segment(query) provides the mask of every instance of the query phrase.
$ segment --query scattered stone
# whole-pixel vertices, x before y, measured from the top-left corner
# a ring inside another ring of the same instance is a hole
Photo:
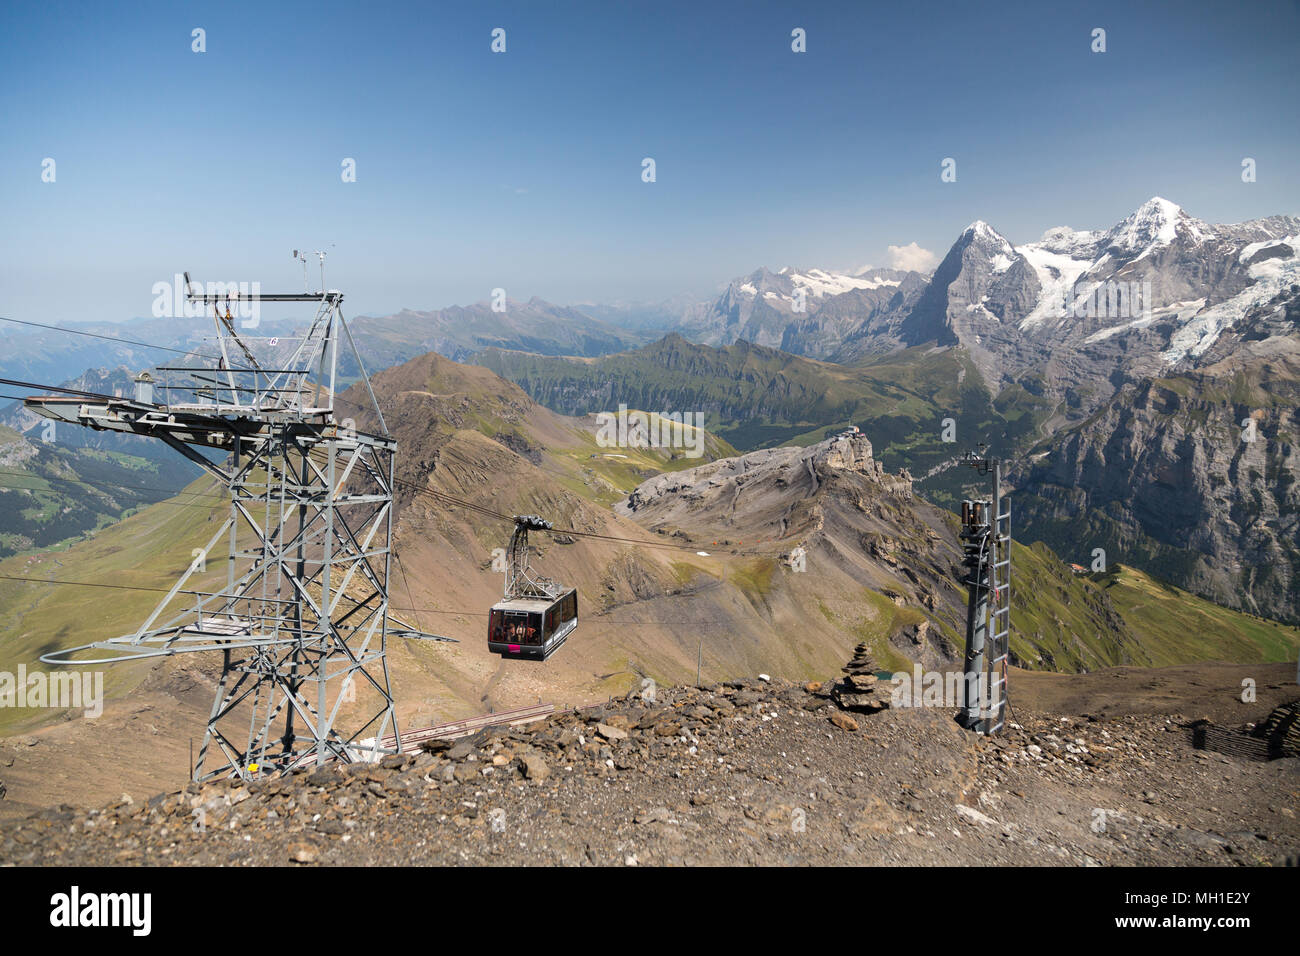
[[[332,764],[326,764],[317,768],[308,776],[307,781],[310,785],[318,787],[324,787],[335,781],[336,777],[336,767]]]
[[[527,778],[540,783],[545,781],[550,776],[550,769],[546,762],[538,754],[531,753],[523,755],[522,762],[524,771]]]
[[[1255,763],[1190,749],[1184,737],[1187,717],[1109,714],[1104,722],[1020,708],[1003,733],[985,738],[966,733],[938,708],[885,712],[866,725],[860,713],[840,708],[831,695],[875,694],[882,684],[867,653],[857,653],[850,667],[815,693],[808,684],[750,678],[708,688],[661,688],[654,707],[627,700],[424,748],[417,754],[373,764],[329,763],[287,776],[215,781],[91,811],[56,806],[0,822],[0,860],[17,865],[358,865],[611,865],[635,858],[640,865],[835,864],[845,856],[884,865],[930,862],[1005,865],[1279,865],[1300,850],[1289,761]]]
[[[464,760],[478,749],[472,737],[465,737],[459,739],[446,751],[445,756],[450,760],[459,762]]]
[[[830,722],[836,726],[850,732],[857,731],[859,728],[857,721],[847,714],[840,711],[834,711],[830,716]]]
[[[412,769],[419,770],[424,770],[434,765],[438,759],[431,751],[423,750],[416,755],[411,765]]]
[[[978,824],[997,826],[997,822],[978,810],[962,804],[957,804],[956,809],[959,815],[967,822],[973,825]]]
[[[611,741],[625,740],[629,736],[626,730],[608,724],[603,723],[597,723],[596,728],[598,734],[605,739]]]

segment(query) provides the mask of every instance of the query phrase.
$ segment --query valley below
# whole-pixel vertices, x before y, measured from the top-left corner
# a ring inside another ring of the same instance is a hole
[[[710,435],[696,460],[649,444],[609,451],[598,444],[595,418],[557,415],[489,371],[430,354],[377,374],[372,384],[402,449],[392,614],[452,643],[390,638],[388,658],[402,731],[543,703],[552,710],[541,722],[487,729],[420,753],[263,779],[183,787],[221,669],[212,654],[108,666],[103,715],[8,709],[0,712],[0,857],[9,862],[138,864],[743,863],[1278,864],[1300,850],[1293,806],[1299,783],[1296,758],[1257,762],[1195,748],[1191,734],[1199,718],[1236,735],[1294,697],[1294,658],[1300,639],[1295,629],[1211,604],[1123,566],[1080,576],[1044,545],[1015,546],[1010,725],[1004,735],[978,738],[955,725],[953,703],[849,714],[825,691],[856,645],[883,674],[960,671],[965,602],[954,516],[920,498],[909,473],[886,471],[863,432],[742,455]],[[216,488],[201,478],[177,502],[160,502],[60,554],[60,562],[0,561],[4,668],[30,665],[41,652],[133,628],[210,529]],[[486,610],[501,591],[491,560],[505,529],[485,513],[546,513],[558,529],[537,539],[534,561],[581,593],[580,629],[547,664],[499,660],[484,648]],[[660,689],[657,703],[642,699],[647,682]],[[1258,696],[1245,705],[1244,680]]]

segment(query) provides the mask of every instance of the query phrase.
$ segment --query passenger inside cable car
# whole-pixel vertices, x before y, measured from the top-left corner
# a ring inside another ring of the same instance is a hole
[[[552,601],[549,606],[540,600],[508,601],[491,609],[488,630],[490,651],[505,656],[517,656],[545,660],[560,646],[577,625],[577,596],[575,590],[571,589]],[[511,604],[532,605],[526,608],[510,607]]]
[[[492,642],[525,645],[535,645],[540,643],[541,625],[541,615],[533,613],[529,614],[492,609],[490,631]]]

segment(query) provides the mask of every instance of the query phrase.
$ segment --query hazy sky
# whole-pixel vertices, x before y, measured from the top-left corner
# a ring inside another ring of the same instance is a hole
[[[891,264],[890,245],[944,253],[966,223],[981,217],[1018,243],[1054,225],[1105,228],[1156,194],[1211,222],[1300,212],[1300,5],[1293,3],[1046,4],[807,3],[566,2],[287,5],[262,3],[121,4],[48,2],[4,5],[0,23],[0,315],[39,321],[116,320],[149,313],[153,284],[187,268],[197,279],[260,280],[265,290],[300,290],[302,275],[289,250],[327,248],[326,284],[346,291],[352,316],[485,300],[494,287],[558,302],[648,300],[709,289],[761,265],[842,268]],[[1242,158],[1257,160],[1257,183],[1241,182]],[[943,158],[956,159],[957,182],[940,182]],[[1091,53],[1093,28],[1106,29],[1106,53]],[[506,29],[506,53],[491,52],[492,29]],[[792,52],[792,29],[805,29],[807,53]],[[655,159],[657,182],[642,182],[642,158]],[[343,159],[356,160],[356,183],[341,181]],[[192,52],[194,28],[206,30],[206,53]],[[44,159],[54,159],[55,182],[42,182]]]

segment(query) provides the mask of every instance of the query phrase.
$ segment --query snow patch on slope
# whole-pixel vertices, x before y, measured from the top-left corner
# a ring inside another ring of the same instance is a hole
[[[1123,324],[1103,329],[1085,339],[1085,344],[1093,344],[1131,330],[1144,328],[1159,320],[1171,318],[1179,324],[1184,324],[1205,306],[1206,299],[1201,299],[1174,303],[1151,312],[1149,316],[1145,316]]]
[[[1289,239],[1272,239],[1248,244],[1242,250],[1238,256],[1237,263],[1243,263],[1262,250],[1283,245],[1290,245]]]
[[[1019,328],[1027,330],[1049,319],[1064,317],[1066,297],[1079,277],[1090,269],[1092,262],[1087,258],[1074,258],[1071,252],[1053,251],[1044,242],[1017,247],[1016,251],[1027,260],[1037,273],[1042,291],[1035,307],[1021,322]],[[1063,247],[1078,250],[1080,246],[1076,245]],[[1063,244],[1055,244],[1055,248],[1062,249]]]
[[[1267,301],[1284,288],[1300,282],[1300,257],[1294,255],[1288,258],[1274,258],[1257,263],[1249,268],[1249,275],[1257,281],[1237,295],[1198,313],[1171,337],[1170,347],[1160,356],[1171,365],[1188,357],[1199,357],[1211,347],[1222,332],[1240,321],[1247,312]],[[1300,239],[1299,235],[1286,237],[1283,241],[1294,250]]]
[[[805,273],[794,273],[789,276],[794,286],[805,288],[810,295],[817,297],[838,295],[855,289],[874,290],[883,287],[897,287],[901,281],[881,278],[865,278],[839,273],[831,273],[816,268]]]

